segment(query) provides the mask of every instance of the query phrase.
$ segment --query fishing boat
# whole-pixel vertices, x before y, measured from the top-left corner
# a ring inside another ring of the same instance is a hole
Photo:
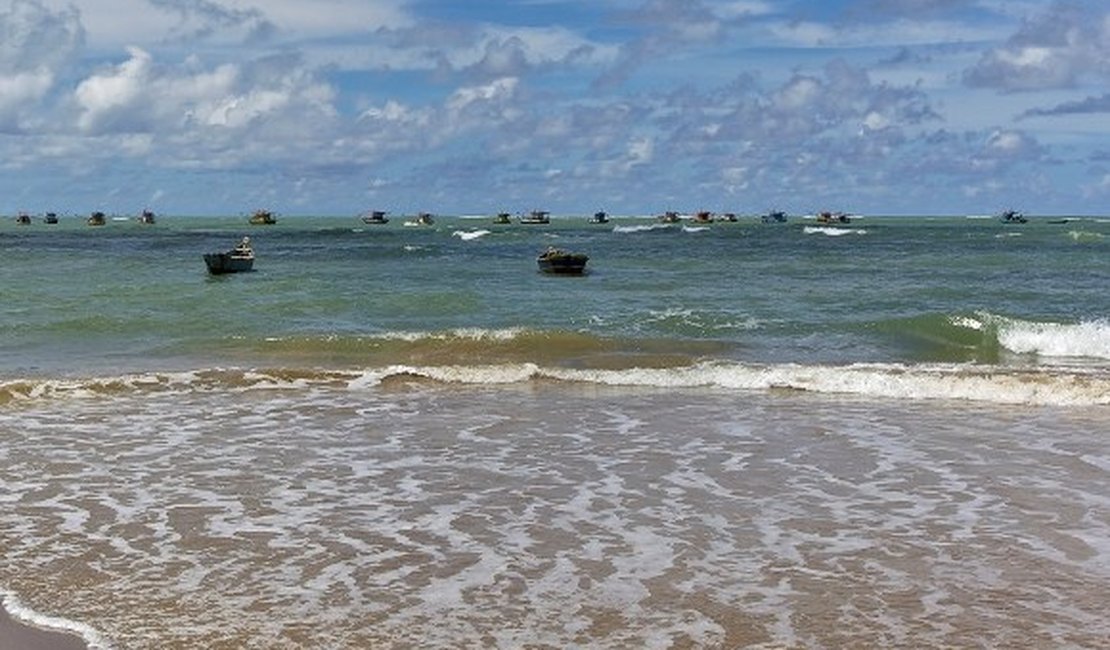
[[[679,222],[680,218],[676,211],[666,211],[664,214],[657,217],[657,220],[661,223],[671,224]]]
[[[699,211],[693,216],[693,221],[697,223],[711,223],[713,220],[713,214],[709,211]]]
[[[276,219],[272,212],[268,210],[260,209],[255,211],[249,219],[249,223],[256,225],[271,225],[276,224]]]
[[[589,223],[598,224],[603,224],[609,222],[609,217],[605,211],[597,211],[588,221]]]
[[[1009,209],[1002,212],[999,216],[1000,221],[1005,224],[1022,224],[1027,223],[1027,219],[1021,212],[1011,209]]]
[[[498,225],[504,225],[511,224],[511,217],[510,213],[506,212],[500,212],[493,218],[492,223]]]
[[[58,224],[58,217],[56,213],[52,212],[47,212],[43,218],[44,224]]]
[[[106,216],[104,212],[100,211],[95,211],[88,217],[86,221],[87,225],[92,226],[102,226],[106,224]]]
[[[376,210],[362,216],[361,220],[366,224],[377,225],[383,225],[388,223],[389,221],[385,211]]]
[[[429,213],[425,212],[421,212],[413,219],[405,221],[404,226],[430,226],[434,224],[434,217]]]
[[[216,275],[252,271],[255,257],[249,237],[244,237],[231,251],[204,254],[204,260],[210,274]]]
[[[520,217],[519,222],[526,225],[535,225],[550,224],[549,211],[538,210],[534,210],[529,213],[529,215]]]
[[[155,224],[155,216],[154,212],[148,209],[144,209],[140,214],[137,219],[140,223],[145,224]]]
[[[15,217],[15,222],[20,225],[31,225],[31,218],[28,214],[24,213],[20,213]]]
[[[716,222],[726,222],[733,223],[738,222],[737,214],[730,212],[726,212],[716,217]]]
[[[843,224],[850,223],[850,217],[845,213],[839,212],[821,211],[816,217],[816,222],[823,224],[834,224],[839,223]]]
[[[589,259],[587,255],[580,253],[573,253],[554,247],[548,247],[537,259],[539,270],[544,273],[564,275],[580,275],[584,273],[586,264]]]
[[[761,222],[770,224],[779,223],[787,223],[787,217],[786,213],[780,210],[773,210],[760,216]]]

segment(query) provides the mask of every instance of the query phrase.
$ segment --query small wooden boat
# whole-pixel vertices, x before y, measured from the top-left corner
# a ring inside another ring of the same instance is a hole
[[[713,220],[713,214],[708,211],[699,211],[693,216],[693,221],[697,223],[711,223]]]
[[[511,218],[510,213],[506,212],[500,212],[493,218],[492,223],[498,225],[504,225],[511,224]]]
[[[726,212],[722,214],[717,216],[715,220],[718,222],[726,222],[733,223],[738,222],[737,214],[730,212]]]
[[[598,224],[603,224],[609,222],[609,217],[605,211],[598,211],[589,219],[589,223]]]
[[[1022,213],[1011,209],[1009,209],[1002,212],[999,216],[1000,221],[1005,224],[1023,224],[1027,223],[1027,218]]]
[[[20,225],[31,225],[31,218],[28,214],[24,213],[19,213],[15,219],[16,223]]]
[[[580,275],[584,273],[586,264],[589,259],[587,255],[579,253],[573,253],[553,247],[549,247],[537,259],[539,270],[545,273],[564,275]]]
[[[661,223],[671,224],[679,222],[680,218],[676,211],[666,211],[664,214],[657,217],[657,220]]]
[[[541,210],[532,210],[529,215],[521,217],[519,221],[521,224],[530,225],[541,225],[550,223],[549,212]]]
[[[44,223],[49,224],[55,224],[59,223],[57,214],[53,212],[47,212],[43,218]]]
[[[248,221],[254,225],[271,225],[276,224],[276,219],[272,212],[264,209],[259,209],[254,212]]]
[[[92,226],[102,226],[106,224],[106,215],[101,211],[95,211],[88,217],[86,221],[87,225]]]
[[[362,216],[361,220],[366,224],[375,225],[383,225],[388,223],[389,221],[385,211],[375,210],[366,215]]]
[[[154,212],[148,209],[144,209],[140,214],[137,219],[140,223],[145,224],[154,224],[156,219]]]
[[[245,237],[231,251],[204,254],[204,259],[209,273],[216,275],[252,271],[255,257],[249,237]]]
[[[769,212],[761,215],[761,222],[770,224],[777,223],[787,223],[787,217],[786,213],[780,210],[773,210]]]

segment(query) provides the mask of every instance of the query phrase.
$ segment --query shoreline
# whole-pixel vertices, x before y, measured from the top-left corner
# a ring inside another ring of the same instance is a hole
[[[90,646],[80,635],[75,632],[45,628],[24,622],[12,616],[6,607],[7,603],[6,599],[0,599],[0,647],[4,650],[90,650]]]

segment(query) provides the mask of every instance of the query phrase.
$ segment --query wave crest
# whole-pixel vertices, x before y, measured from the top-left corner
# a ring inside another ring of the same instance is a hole
[[[615,369],[550,367],[528,362],[475,365],[403,365],[351,370],[273,369],[212,369],[181,373],[137,375],[79,380],[18,381],[0,384],[0,402],[71,397],[77,399],[135,395],[145,392],[179,392],[330,389],[339,390],[363,390],[415,380],[470,386],[490,386],[545,381],[637,388],[755,391],[791,390],[809,393],[891,399],[926,400],[953,400],[1026,405],[1110,405],[1110,376],[1102,370],[1075,368],[1050,372],[1043,369],[1017,369],[975,364],[856,364],[845,366],[782,364],[765,365],[715,361],[677,367],[639,367]]]

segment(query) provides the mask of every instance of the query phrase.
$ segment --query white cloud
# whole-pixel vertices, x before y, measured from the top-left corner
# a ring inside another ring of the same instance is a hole
[[[131,44],[149,48],[190,34],[224,42],[240,42],[262,23],[270,24],[281,38],[312,38],[374,31],[380,28],[405,28],[414,24],[405,0],[314,0],[310,3],[298,0],[134,0],[41,0],[42,4],[59,11],[71,6],[79,13],[87,31],[90,45],[98,51],[114,51]]]
[[[114,118],[125,118],[143,96],[150,70],[151,58],[148,53],[138,48],[132,47],[127,49],[131,58],[107,73],[95,75],[83,81],[77,86],[74,95],[81,111],[78,121],[79,127],[85,131],[93,131],[111,127]],[[121,125],[126,129],[129,125]]]
[[[1055,3],[1041,14],[1023,23],[1021,29],[1000,46],[986,51],[977,63],[963,74],[967,85],[1010,91],[1027,91],[1073,87],[1087,81],[1103,84],[1110,79],[1110,11],[1105,4]]]
[[[508,77],[496,80],[486,85],[461,88],[455,91],[447,101],[446,106],[450,112],[459,112],[476,103],[502,102],[512,98],[519,83],[517,78]]]

